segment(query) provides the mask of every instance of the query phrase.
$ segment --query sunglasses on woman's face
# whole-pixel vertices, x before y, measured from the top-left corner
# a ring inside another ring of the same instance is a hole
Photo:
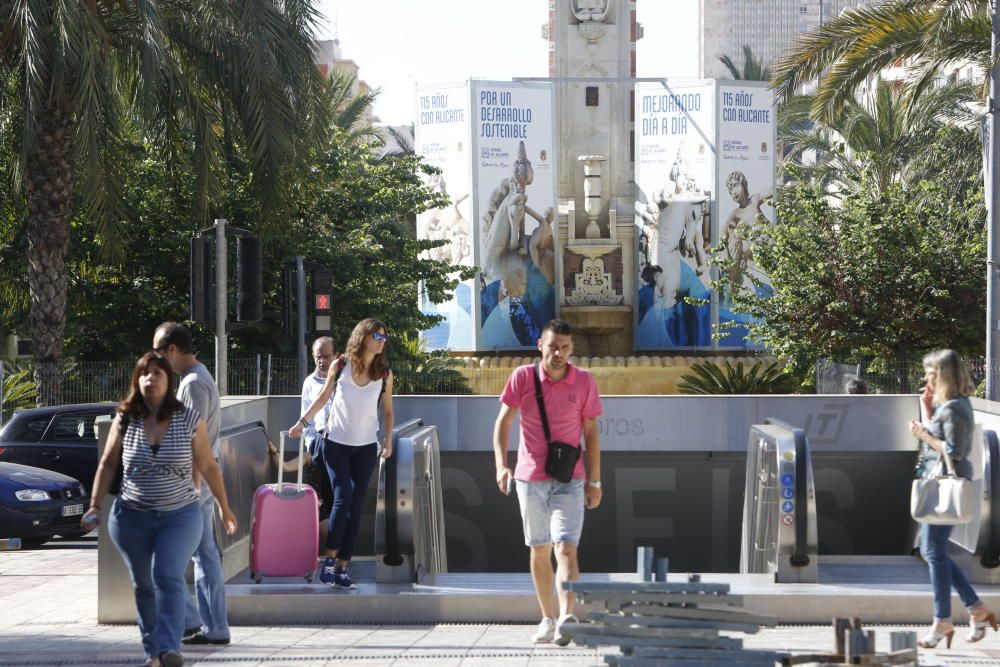
[[[372,337],[375,342],[380,342],[387,341],[389,337],[388,334],[376,331],[372,333]]]

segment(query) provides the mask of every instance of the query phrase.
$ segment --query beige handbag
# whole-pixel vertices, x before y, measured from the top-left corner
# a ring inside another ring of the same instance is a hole
[[[945,452],[941,452],[939,464],[930,476],[912,481],[911,496],[911,515],[917,522],[936,525],[954,525],[967,523],[972,519],[975,499],[975,489],[971,481],[956,475],[951,457]],[[940,469],[943,463],[945,470]]]

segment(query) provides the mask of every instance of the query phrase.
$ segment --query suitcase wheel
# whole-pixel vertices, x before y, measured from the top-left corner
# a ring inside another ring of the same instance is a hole
[[[262,580],[262,576],[261,575],[257,573],[252,572],[251,571],[250,576],[252,580],[255,584],[260,584]]]
[[[305,575],[305,579],[308,583],[312,584],[314,577],[314,573],[311,572]]]

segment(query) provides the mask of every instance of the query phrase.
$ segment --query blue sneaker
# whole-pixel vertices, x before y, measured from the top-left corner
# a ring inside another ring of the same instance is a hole
[[[329,585],[334,585],[336,568],[334,558],[327,558],[322,565],[320,576],[320,582]]]
[[[342,589],[351,590],[355,589],[356,587],[350,577],[346,567],[336,567],[334,573],[333,587]]]

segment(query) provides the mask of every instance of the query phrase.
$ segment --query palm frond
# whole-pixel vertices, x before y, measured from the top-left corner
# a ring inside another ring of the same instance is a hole
[[[795,393],[798,383],[794,376],[787,372],[781,362],[767,361],[756,361],[748,370],[742,359],[725,363],[721,366],[709,361],[693,364],[677,385],[681,394],[717,395],[722,394],[778,394]]]

